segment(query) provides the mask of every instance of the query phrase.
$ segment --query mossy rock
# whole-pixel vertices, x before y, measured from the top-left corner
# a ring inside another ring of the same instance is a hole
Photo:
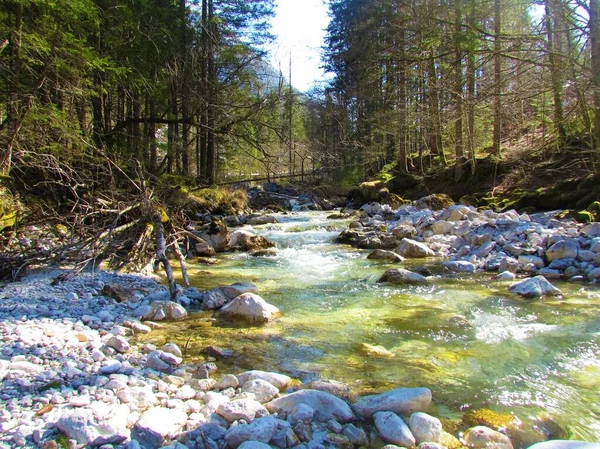
[[[594,221],[595,221],[595,217],[593,213],[587,210],[582,210],[575,213],[575,218],[578,223],[590,223]]]
[[[466,412],[463,417],[463,423],[469,427],[481,425],[497,430],[504,429],[515,423],[516,418],[510,414],[497,412],[487,409],[480,409]]]
[[[439,193],[426,196],[416,201],[415,204],[417,207],[422,209],[426,208],[432,210],[432,211],[445,209],[456,204],[451,197],[443,193]]]
[[[388,205],[389,204],[392,209],[397,209],[402,206],[408,204],[412,203],[411,202],[410,200],[406,200],[401,197],[398,195],[391,193],[390,193],[385,201]]]

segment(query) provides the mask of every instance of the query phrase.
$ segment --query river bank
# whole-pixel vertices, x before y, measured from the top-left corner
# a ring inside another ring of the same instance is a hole
[[[437,391],[419,386],[382,391],[383,396],[350,397],[344,385],[328,381],[302,385],[283,374],[259,372],[221,372],[213,362],[189,363],[182,353],[187,348],[167,340],[159,344],[136,344],[136,334],[149,335],[160,331],[161,323],[139,321],[140,309],[161,302],[169,292],[155,280],[140,276],[128,276],[105,272],[85,272],[73,277],[63,276],[63,271],[45,271],[33,273],[18,282],[6,285],[0,292],[0,329],[3,339],[0,361],[1,402],[0,429],[5,447],[55,447],[59,445],[118,447],[159,447],[170,444],[173,438],[188,447],[219,448],[225,445],[234,449],[248,441],[258,441],[274,447],[382,447],[387,441],[403,446],[419,445],[429,448],[469,446],[475,449],[491,445],[501,449],[524,448],[536,442],[560,436],[551,420],[522,423],[506,414],[498,421],[483,413],[461,426],[435,418]],[[149,310],[155,321],[166,316],[164,307]],[[200,302],[204,295],[191,289],[186,296]],[[186,312],[176,307],[172,317],[185,318]],[[299,394],[293,393],[301,387],[312,387]],[[313,267],[323,275],[324,264]],[[571,443],[560,443],[560,447],[570,447]]]
[[[438,419],[426,413],[432,402],[432,392],[426,388],[395,389],[379,395],[356,398],[351,403],[343,396],[344,386],[333,382],[314,384],[312,389],[300,390],[287,375],[257,371],[233,374],[219,373],[214,364],[188,365],[182,358],[181,349],[169,342],[160,348],[149,345],[135,346],[129,340],[136,333],[148,333],[160,323],[139,323],[132,313],[149,294],[158,297],[168,292],[153,279],[105,272],[84,273],[64,279],[60,270],[35,271],[20,281],[5,286],[0,293],[0,332],[3,342],[0,361],[1,447],[101,447],[154,448],[163,446],[196,448],[239,447],[267,448],[253,440],[276,447],[381,447],[387,442],[425,448],[483,447],[487,444],[506,449],[531,443],[531,432],[524,443],[516,425],[513,429],[513,442],[507,435],[481,425],[452,436]],[[131,296],[121,303],[107,296],[107,286],[120,287]],[[541,440],[551,436],[538,429],[535,435]],[[565,443],[559,447],[572,447]]]

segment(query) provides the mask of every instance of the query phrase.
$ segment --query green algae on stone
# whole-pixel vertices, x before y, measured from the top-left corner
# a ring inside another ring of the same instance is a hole
[[[512,414],[496,412],[488,409],[480,409],[466,412],[463,417],[463,423],[470,427],[481,425],[491,428],[495,430],[505,429],[515,422],[516,418]]]

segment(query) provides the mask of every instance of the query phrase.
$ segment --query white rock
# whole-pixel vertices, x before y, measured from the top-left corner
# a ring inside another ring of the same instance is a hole
[[[257,295],[252,293],[244,293],[235,298],[221,309],[221,312],[227,314],[242,318],[251,321],[262,322],[271,321],[281,314],[278,308],[266,302],[264,299]]]
[[[536,276],[514,284],[509,287],[510,291],[526,298],[539,298],[545,296],[557,296],[562,295],[561,290],[555,287],[543,276]]]
[[[315,411],[312,407],[304,403],[300,403],[293,409],[291,414],[288,417],[288,421],[293,425],[301,421],[308,423],[310,423],[314,417]],[[341,424],[338,423],[340,429],[341,433]],[[334,420],[329,420],[332,421],[337,423],[338,422]]]
[[[258,441],[244,441],[239,447],[238,445],[238,449],[272,449],[271,446],[265,443]]]
[[[175,398],[183,400],[187,400],[191,399],[195,397],[197,393],[190,385],[183,385],[182,387],[178,389],[175,393]]]
[[[600,222],[594,222],[584,226],[581,230],[581,232],[589,237],[600,237]]]
[[[176,343],[168,343],[164,345],[163,345],[161,349],[165,352],[170,353],[180,358],[183,357],[182,351],[181,350]]]
[[[390,411],[379,411],[374,414],[373,417],[376,427],[379,433],[384,440],[399,446],[407,447],[411,447],[415,445],[415,439],[406,423],[397,415]]]
[[[288,414],[292,413],[299,404],[305,404],[311,407],[315,410],[314,420],[326,422],[331,419],[335,419],[341,422],[346,422],[354,419],[354,414],[348,404],[341,399],[328,393],[322,391],[306,389],[308,390],[300,390],[273,400],[264,406],[272,413],[281,413]]]
[[[275,397],[279,392],[278,388],[266,381],[261,379],[254,379],[256,380],[251,380],[243,384],[241,388],[242,392],[250,393],[254,394],[255,399],[260,403],[264,403],[269,401]]]
[[[109,360],[105,360],[101,367],[99,368],[99,372],[102,374],[112,374],[117,372],[121,369],[122,365],[123,364],[119,361],[114,359],[107,359]]]
[[[281,390],[287,388],[290,383],[292,379],[288,376],[283,374],[258,370],[250,370],[237,375],[240,384],[243,384],[251,380],[257,379],[261,379],[266,381],[275,386]]]
[[[143,447],[156,448],[162,446],[166,438],[172,438],[179,434],[187,422],[187,415],[184,411],[177,409],[171,409],[163,407],[156,407],[150,409],[143,413],[139,421],[133,426],[132,433],[132,438],[138,441]]]
[[[494,277],[494,279],[501,280],[512,280],[516,279],[516,274],[510,271],[503,271]]]
[[[243,419],[247,422],[251,422],[256,417],[266,416],[269,414],[266,408],[258,401],[251,399],[242,399],[221,403],[215,412],[230,422]]]
[[[549,247],[546,251],[546,258],[550,261],[566,258],[577,258],[579,248],[576,242],[572,240],[563,240],[556,243]]]
[[[361,417],[369,418],[379,411],[390,411],[399,414],[407,414],[415,412],[427,410],[432,400],[432,392],[427,388],[399,388],[376,395],[365,396],[359,399],[353,406],[354,411]]]
[[[131,349],[130,345],[124,337],[116,335],[112,335],[106,342],[106,345],[114,349],[120,353],[126,353]]]
[[[435,253],[426,245],[422,243],[408,238],[403,238],[399,244],[396,250],[399,254],[405,257],[412,258],[419,258],[434,257]]]
[[[600,449],[600,443],[572,440],[548,440],[531,445],[526,449]]]
[[[266,418],[257,419],[249,424],[242,424],[230,427],[225,434],[225,440],[228,446],[234,449],[237,449],[244,441],[257,441],[267,443],[272,439],[276,432],[278,427],[278,420],[272,417],[264,417]]]
[[[442,431],[442,425],[439,419],[427,414],[423,412],[416,412],[411,415],[409,421],[409,427],[418,445],[423,442],[439,442]]]
[[[463,437],[463,443],[468,447],[474,449],[484,449],[492,447],[495,449],[513,449],[513,446],[509,437],[499,432],[484,426],[477,426],[467,430]]]
[[[22,372],[28,375],[35,375],[40,373],[44,371],[44,367],[27,361],[13,361],[8,368],[12,371],[17,371]]]
[[[156,405],[158,400],[156,396],[152,391],[152,387],[148,386],[144,387],[138,386],[136,387],[132,387],[128,389],[121,390],[117,392],[117,396],[121,402],[133,405],[135,409],[143,410]]]
[[[453,261],[442,262],[442,266],[451,271],[461,273],[473,273],[477,270],[474,264],[470,262],[461,260]]]
[[[222,377],[221,378],[214,386],[215,389],[222,390],[228,388],[237,388],[239,385],[239,381],[237,377],[235,375],[231,374],[227,374]]]

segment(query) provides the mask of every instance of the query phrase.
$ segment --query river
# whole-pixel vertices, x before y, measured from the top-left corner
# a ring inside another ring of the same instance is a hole
[[[559,283],[564,298],[528,301],[508,293],[509,282],[492,280],[492,274],[464,275],[435,274],[429,286],[395,286],[375,282],[391,264],[367,259],[368,251],[334,243],[335,238],[348,222],[327,219],[327,212],[304,212],[278,216],[280,223],[255,227],[256,231],[278,245],[275,257],[252,257],[245,253],[222,254],[219,266],[189,266],[192,284],[202,290],[239,281],[255,282],[264,300],[278,307],[284,314],[279,320],[261,327],[223,319],[217,312],[196,312],[187,321],[170,324],[164,333],[150,333],[156,344],[175,340],[186,352],[186,361],[202,360],[201,350],[210,345],[231,349],[232,355],[218,362],[221,374],[249,369],[261,369],[282,372],[306,382],[317,379],[332,379],[347,383],[357,392],[378,391],[403,386],[410,387],[423,386],[432,389],[437,415],[456,419],[464,410],[484,408],[513,413],[520,418],[536,417],[546,413],[570,430],[572,438],[600,441],[600,287],[596,285]]]

